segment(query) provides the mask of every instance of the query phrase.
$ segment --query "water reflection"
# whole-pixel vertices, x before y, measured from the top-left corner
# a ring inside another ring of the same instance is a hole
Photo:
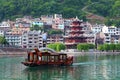
[[[68,80],[70,76],[74,75],[73,74],[73,67],[56,67],[50,66],[48,67],[39,67],[27,68],[23,71],[26,76],[27,74],[27,80]]]
[[[54,67],[50,66],[44,67],[36,67],[30,68],[26,67],[20,63],[25,59],[22,57],[1,57],[0,60],[0,80],[119,80],[120,78],[120,55],[87,55],[85,56],[79,56],[75,58],[74,59],[74,64],[72,66],[64,67],[66,66],[60,67]]]

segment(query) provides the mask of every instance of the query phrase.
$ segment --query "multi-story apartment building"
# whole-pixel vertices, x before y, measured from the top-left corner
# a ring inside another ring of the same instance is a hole
[[[56,43],[56,42],[61,43],[65,42],[64,41],[63,35],[61,34],[52,34],[54,35],[49,35],[47,38],[47,44]]]
[[[36,20],[34,21],[32,21],[32,25],[35,26],[33,25],[38,25],[39,27],[43,27],[44,23],[42,21]]]
[[[25,48],[30,49],[39,48],[43,46],[43,41],[41,31],[31,31],[24,33],[22,36],[22,47]]]
[[[4,21],[0,23],[0,36],[5,36],[5,32],[9,31],[11,28],[9,21]]]
[[[57,29],[65,30],[64,29],[64,19],[63,19],[61,14],[54,14],[54,20],[53,18],[52,28]]]
[[[108,34],[112,35],[116,35],[116,30],[117,28],[113,26],[109,26],[111,27],[108,27]]]
[[[108,26],[108,34],[110,35],[110,39],[109,42],[112,43],[116,43],[114,44],[119,43],[120,43],[120,29],[114,26],[110,26],[109,28]]]
[[[103,33],[105,34],[105,43],[111,43],[111,35],[107,33]]]
[[[102,32],[102,29],[104,25],[102,24],[100,25],[96,24],[92,26],[92,32],[96,34],[96,33],[101,32]]]
[[[4,36],[4,30],[0,30],[0,36]]]
[[[30,31],[30,23],[27,23],[21,22],[19,23],[14,23],[13,27],[12,25],[11,33],[14,34],[22,35],[24,32]]]
[[[116,35],[120,35],[120,28],[116,28]]]
[[[41,22],[42,20],[44,24],[47,25],[51,25],[53,29],[59,29],[64,30],[64,19],[63,19],[61,14],[56,14],[52,15],[42,15],[41,18]]]
[[[16,46],[21,47],[21,35],[15,34],[5,33],[5,38],[11,47],[12,46]]]
[[[44,24],[48,25],[52,25],[53,21],[53,17],[54,19],[53,15],[43,15],[42,14],[41,19],[44,23]]]
[[[105,37],[104,42],[107,43],[119,43],[120,41],[120,36],[119,38],[120,32],[120,28],[118,28],[114,26],[110,26],[108,27],[102,24],[103,25],[94,25],[92,28],[92,32],[93,30],[94,34],[96,34],[100,32],[103,32],[105,35]],[[95,37],[97,38],[96,35]]]
[[[1,24],[0,22],[0,27],[6,28],[10,28],[10,26],[9,22],[5,21],[4,20]]]

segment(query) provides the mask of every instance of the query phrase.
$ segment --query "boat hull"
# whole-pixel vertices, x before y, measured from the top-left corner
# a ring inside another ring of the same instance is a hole
[[[37,64],[39,63],[27,62],[20,62],[24,65],[30,67],[43,66],[69,66],[73,64],[72,62],[68,63],[59,63],[61,62],[51,63],[51,62],[44,64],[46,63],[42,64],[44,63],[41,63]]]

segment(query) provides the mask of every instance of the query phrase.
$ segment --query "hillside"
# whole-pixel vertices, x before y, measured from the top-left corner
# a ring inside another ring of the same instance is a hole
[[[88,13],[85,12],[85,11],[92,13],[96,15],[102,16],[109,19],[109,18],[116,19],[120,18],[120,0],[0,0],[0,20],[12,19],[12,20],[18,17],[21,17],[26,15],[30,15],[34,17],[39,17],[44,14],[44,15],[57,13],[58,14],[62,14],[64,18],[74,17],[77,16],[82,19],[86,20],[86,17]],[[82,10],[82,9],[87,6],[87,7],[84,12],[84,10]]]

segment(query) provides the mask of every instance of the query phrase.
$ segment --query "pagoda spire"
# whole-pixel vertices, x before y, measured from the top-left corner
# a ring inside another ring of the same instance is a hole
[[[79,21],[79,19],[77,15],[75,19],[77,21]]]

